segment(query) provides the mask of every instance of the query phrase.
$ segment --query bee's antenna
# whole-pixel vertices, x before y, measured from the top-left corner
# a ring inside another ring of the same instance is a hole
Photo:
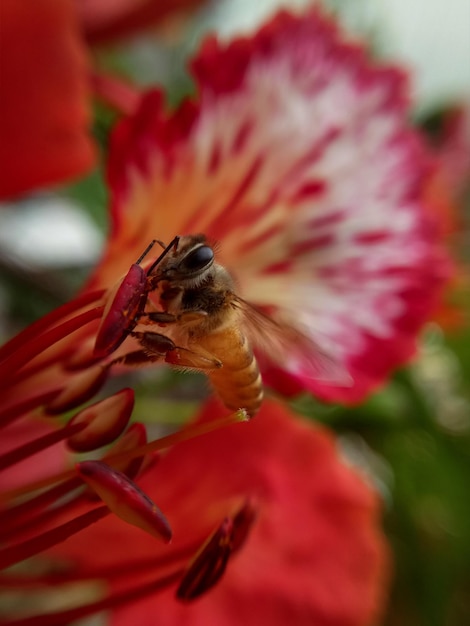
[[[176,248],[179,242],[180,237],[176,236],[153,263],[147,271],[147,275],[151,274],[151,273],[155,268],[168,253],[172,247]],[[154,244],[156,242],[154,241],[143,255],[143,257]]]
[[[157,241],[157,240],[154,239],[147,247],[135,263],[136,265],[140,265],[140,264],[142,261],[147,255],[153,247]]]

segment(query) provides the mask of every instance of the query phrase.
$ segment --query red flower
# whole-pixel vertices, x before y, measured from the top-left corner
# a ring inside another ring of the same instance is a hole
[[[0,102],[0,198],[6,198],[69,180],[84,174],[95,164],[95,148],[90,134],[91,114],[91,93],[89,81],[90,66],[84,36],[93,41],[115,37],[159,21],[192,5],[198,4],[198,0],[182,0],[165,3],[153,0],[114,2],[88,2],[84,0],[36,0],[29,2],[2,0],[0,8],[0,86],[2,95]]]
[[[465,196],[470,184],[470,104],[452,108],[444,113],[440,132],[433,134],[433,147],[437,157],[437,167],[425,190],[427,201],[440,231],[442,240],[446,243],[454,262],[454,271],[443,298],[433,316],[434,320],[447,330],[456,329],[466,324],[465,300],[470,288],[470,268],[464,257],[464,250],[459,241],[458,231],[465,230],[464,219]]]
[[[90,117],[88,79],[88,59],[81,41],[79,29],[71,0],[41,0],[26,3],[15,0],[3,0],[0,9],[0,80],[2,96],[0,100],[0,197],[7,197],[23,193],[33,188],[46,186],[84,174],[94,163],[95,152],[89,133]]]
[[[96,393],[109,371],[107,366],[86,362],[81,346],[103,309],[88,307],[100,294],[91,293],[46,317],[0,350],[1,427],[27,418],[32,410],[48,415],[51,425],[43,435],[19,429],[21,439],[12,444],[1,438],[0,470],[16,465],[22,471],[20,488],[4,482],[2,491],[0,570],[40,554],[51,567],[38,575],[28,568],[24,575],[10,570],[0,575],[2,585],[17,589],[44,588],[76,582],[89,584],[101,578],[108,588],[101,598],[74,608],[4,623],[18,626],[59,625],[102,610],[114,609],[115,619],[128,624],[127,605],[137,623],[146,624],[149,597],[157,609],[165,623],[175,625],[194,616],[194,623],[232,624],[241,614],[234,609],[240,601],[256,623],[289,618],[300,624],[368,625],[383,609],[387,575],[386,551],[379,529],[377,499],[355,474],[339,461],[331,439],[272,402],[267,402],[251,424],[230,426],[240,421],[239,415],[213,420],[223,410],[214,402],[207,407],[201,419],[182,431],[145,444],[145,429],[137,424],[128,429],[101,461],[87,461],[56,475],[47,474],[65,456],[59,442],[66,441],[69,451],[93,451],[119,437],[131,415],[133,394],[127,389],[79,410],[80,406]],[[38,452],[49,451],[45,475],[33,468]],[[61,427],[50,418],[77,409],[77,414]],[[198,599],[197,604],[185,604],[209,590],[215,600]],[[151,451],[172,448],[161,460],[153,458]],[[96,505],[96,497],[82,488],[85,481],[104,503]],[[68,557],[66,570],[52,557]],[[206,434],[225,425],[225,435]],[[143,530],[130,532],[122,520]],[[63,318],[84,309],[83,313],[62,322]],[[137,476],[145,493],[131,481]],[[205,437],[182,443],[204,432]],[[177,584],[181,606],[174,597]],[[171,546],[161,544],[173,537]]]
[[[414,354],[418,332],[431,313],[447,270],[446,261],[437,246],[438,237],[428,217],[423,194],[429,171],[429,161],[419,137],[407,124],[407,92],[403,74],[394,68],[371,66],[362,48],[346,43],[334,24],[315,12],[303,18],[281,13],[251,38],[239,39],[225,46],[210,37],[192,64],[199,91],[197,101],[186,100],[174,114],[165,111],[160,93],[150,92],[143,98],[137,113],[122,122],[113,136],[108,177],[112,190],[113,229],[105,256],[90,285],[106,287],[126,271],[154,236],[168,243],[175,235],[201,232],[220,243],[219,258],[235,275],[242,296],[275,317],[299,329],[351,375],[352,385],[317,379],[308,366],[310,347],[307,342],[299,359],[287,353],[281,368],[272,364],[265,369],[265,380],[284,390],[307,389],[326,400],[357,402],[387,379],[391,372]]]
[[[339,387],[311,377],[309,366],[311,343],[299,346],[300,354],[286,351],[282,369],[266,366],[268,380],[292,382],[327,399],[358,401],[412,354],[419,329],[429,315],[444,275],[442,257],[422,199],[428,163],[419,138],[406,124],[406,92],[401,74],[394,69],[371,67],[362,49],[346,43],[333,24],[314,11],[302,18],[281,13],[254,36],[222,46],[210,38],[193,64],[199,87],[198,101],[186,101],[173,115],[164,111],[161,94],[152,92],[143,97],[138,111],[123,121],[114,134],[108,174],[112,188],[113,228],[105,256],[84,294],[31,327],[0,350],[1,426],[40,412],[50,417],[78,410],[77,415],[44,435],[5,452],[0,458],[0,467],[7,467],[64,441],[72,452],[93,451],[123,435],[107,455],[37,483],[26,475],[23,488],[3,493],[1,563],[5,567],[39,554],[68,556],[73,568],[58,575],[4,574],[3,581],[13,587],[98,579],[110,585],[97,602],[18,624],[61,624],[100,610],[113,609],[116,624],[155,622],[170,626],[181,624],[283,623],[364,626],[380,618],[387,569],[375,498],[354,473],[339,462],[330,438],[269,401],[251,423],[234,427],[242,412],[217,422],[212,416],[222,410],[212,403],[197,424],[146,445],[143,426],[125,427],[132,411],[133,391],[123,390],[82,409],[96,394],[135,338],[127,338],[109,358],[92,352],[101,318],[133,330],[132,312],[148,301],[128,288],[146,284],[149,277],[140,265],[132,265],[131,280],[113,288],[154,237],[169,242],[174,235],[201,232],[220,241],[220,261],[235,273],[242,295],[265,312],[298,328],[333,357],[354,378],[351,387]],[[225,424],[226,430],[180,443]],[[211,590],[188,607],[174,599],[175,586],[183,604]],[[172,448],[159,461],[151,453]],[[154,496],[155,503],[132,480]],[[141,529],[128,529],[123,520]]]
[[[112,517],[91,527],[72,540],[59,545],[56,551],[78,563],[83,581],[105,568],[111,592],[117,598],[133,583],[145,584],[156,577],[159,560],[165,557],[167,561],[210,532],[247,499],[256,508],[256,519],[245,543],[233,557],[220,585],[195,603],[183,604],[174,601],[174,586],[165,593],[150,595],[143,600],[115,610],[111,622],[115,626],[128,624],[174,626],[190,623],[195,626],[228,626],[242,623],[248,625],[293,623],[297,626],[363,625],[378,622],[383,606],[383,591],[387,577],[386,550],[377,528],[379,513],[376,499],[359,478],[339,461],[332,439],[326,432],[301,421],[278,404],[267,401],[259,415],[248,424],[230,427],[174,447],[140,483],[167,514],[173,530],[173,543],[168,547]],[[199,421],[208,421],[221,412],[221,406],[211,402],[205,408]],[[131,575],[125,577],[125,568],[134,562]],[[155,566],[149,570],[148,561],[154,559]],[[162,573],[170,567],[161,565]]]

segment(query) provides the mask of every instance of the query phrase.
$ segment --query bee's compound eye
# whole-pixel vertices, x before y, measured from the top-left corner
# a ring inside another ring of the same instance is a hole
[[[211,247],[203,245],[190,252],[187,256],[183,259],[182,264],[185,270],[190,270],[188,271],[195,272],[201,270],[207,267],[212,264],[214,257],[214,253]]]

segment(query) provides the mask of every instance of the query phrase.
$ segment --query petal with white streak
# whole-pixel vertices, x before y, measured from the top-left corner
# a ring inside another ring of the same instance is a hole
[[[229,44],[219,44],[215,38],[208,38],[192,65],[199,89],[197,101],[186,101],[175,113],[164,112],[161,93],[149,92],[136,115],[122,122],[114,134],[109,173],[113,194],[114,229],[104,261],[95,276],[92,286],[112,283],[125,272],[153,236],[167,242],[175,235],[201,232],[220,243],[220,261],[234,272],[242,297],[300,327],[347,369],[355,382],[349,387],[334,387],[295,372],[295,383],[328,400],[359,401],[413,354],[418,331],[429,315],[446,273],[446,262],[437,246],[436,235],[428,219],[422,191],[429,172],[429,161],[418,136],[408,123],[407,87],[404,75],[396,68],[373,66],[361,47],[348,41],[330,20],[315,11],[298,18],[282,12],[251,38],[239,38]],[[281,385],[279,372],[271,371],[267,379]],[[289,359],[283,369],[289,376]]]

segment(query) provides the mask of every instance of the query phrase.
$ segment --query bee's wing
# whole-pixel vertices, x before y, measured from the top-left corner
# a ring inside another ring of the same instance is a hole
[[[233,303],[240,311],[244,329],[256,349],[257,347],[266,358],[283,369],[317,380],[341,386],[351,386],[352,378],[344,366],[316,342],[313,338],[292,325],[273,319],[248,302],[236,296]]]

